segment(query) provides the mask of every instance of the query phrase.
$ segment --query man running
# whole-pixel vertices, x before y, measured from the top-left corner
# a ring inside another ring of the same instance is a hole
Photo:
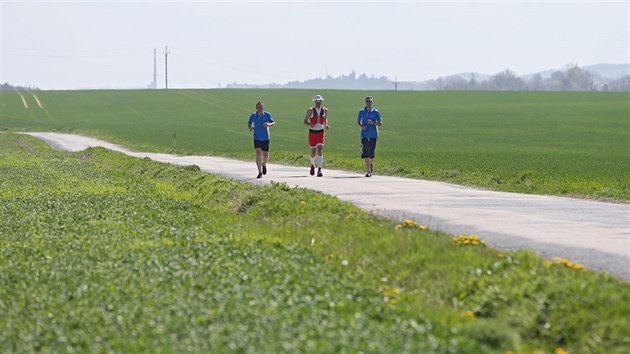
[[[308,138],[311,152],[310,157],[311,160],[310,175],[315,175],[315,166],[316,154],[317,156],[317,177],[322,177],[323,151],[325,139],[325,135],[324,131],[330,128],[330,127],[327,121],[328,109],[322,106],[323,98],[321,95],[316,95],[313,99],[315,105],[309,108],[304,119],[304,124],[310,127]]]
[[[269,112],[264,111],[264,102],[258,101],[256,104],[256,111],[249,116],[248,127],[251,133],[253,131],[254,146],[256,153],[256,162],[258,170],[257,178],[260,178],[267,173],[267,169],[266,165],[269,159],[269,146],[270,140],[269,127],[274,125],[275,122]]]
[[[361,129],[360,134],[362,151],[361,158],[365,159],[366,173],[365,177],[371,177],[373,170],[373,161],[375,157],[375,152],[378,135],[378,126],[382,126],[382,119],[379,111],[372,106],[373,102],[373,96],[367,96],[365,100],[365,107],[359,111],[357,121],[357,123]]]

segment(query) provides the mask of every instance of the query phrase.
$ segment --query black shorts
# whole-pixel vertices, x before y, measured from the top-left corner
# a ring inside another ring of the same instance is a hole
[[[259,148],[263,151],[269,151],[269,145],[270,141],[268,140],[254,140],[254,147],[255,149]]]
[[[361,137],[361,145],[362,151],[361,158],[375,158],[375,151],[377,142],[377,138],[367,138],[363,137],[362,139]]]

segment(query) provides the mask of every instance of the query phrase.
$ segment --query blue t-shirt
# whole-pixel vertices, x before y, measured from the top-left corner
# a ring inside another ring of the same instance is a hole
[[[370,110],[364,109],[360,110],[358,114],[357,123],[368,128],[365,130],[361,129],[361,138],[378,138],[378,129],[375,123],[370,125],[366,122],[370,119],[376,122],[377,121],[382,122],[381,116],[378,110],[374,108]]]
[[[259,140],[263,141],[270,140],[269,128],[262,125],[266,122],[274,123],[274,121],[270,113],[265,111],[259,116],[256,112],[252,113],[249,119],[248,124],[253,124],[254,128],[253,133],[253,140]]]

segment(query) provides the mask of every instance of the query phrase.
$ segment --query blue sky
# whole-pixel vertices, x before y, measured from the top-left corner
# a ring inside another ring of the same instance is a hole
[[[220,87],[230,83],[277,83],[356,72],[418,81],[456,73],[473,71],[489,75],[509,68],[522,75],[549,69],[560,69],[568,64],[627,63],[629,50],[628,1],[325,1],[31,1],[1,0],[0,5],[0,82],[34,86],[44,89],[119,88],[144,88],[153,80],[153,49],[158,48],[158,87],[164,87],[164,48],[168,46],[169,87],[178,88]]]

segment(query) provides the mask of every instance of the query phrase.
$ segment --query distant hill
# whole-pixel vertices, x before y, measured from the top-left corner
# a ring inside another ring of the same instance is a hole
[[[617,79],[621,78],[625,76],[630,76],[630,64],[594,64],[596,65],[583,66],[584,69],[595,73],[599,75],[603,78],[612,79]]]
[[[598,75],[604,79],[619,79],[625,76],[630,76],[630,64],[596,64],[594,65],[583,66],[582,69],[589,71]],[[535,74],[540,74],[543,79],[551,77],[552,73],[560,69],[549,69],[541,72],[528,74],[519,76],[524,79],[528,79],[532,78]]]
[[[301,81],[292,81],[285,84],[270,83],[257,85],[233,83],[226,86],[228,88],[288,88],[311,89],[343,89],[368,90],[520,90],[626,90],[630,76],[630,64],[598,64],[580,67],[574,64],[569,64],[563,69],[551,69],[535,73],[520,75],[508,70],[491,75],[474,72],[465,72],[423,81],[396,81],[387,77],[362,74],[358,75],[353,71],[349,74],[336,77],[317,78]],[[567,84],[567,79],[562,76],[570,72],[575,76],[576,70],[585,74],[589,78],[582,78],[578,86]],[[558,84],[558,80],[565,81]]]

